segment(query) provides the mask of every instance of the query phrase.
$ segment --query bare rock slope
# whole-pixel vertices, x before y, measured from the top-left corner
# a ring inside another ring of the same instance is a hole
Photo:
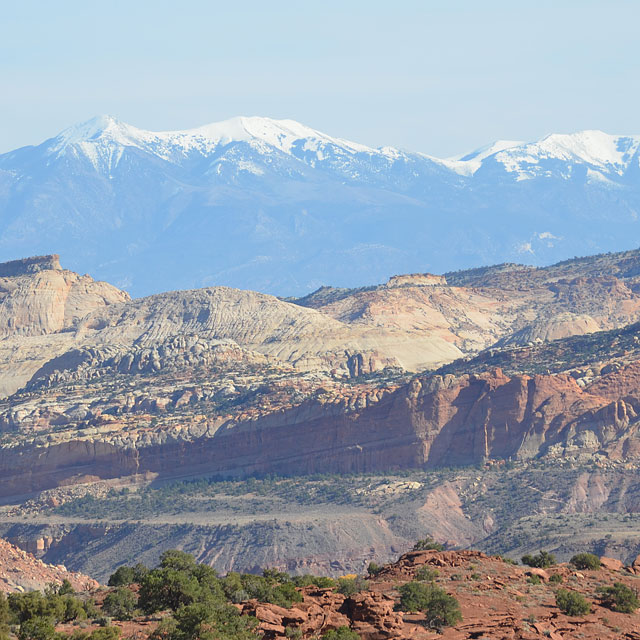
[[[42,590],[51,583],[60,584],[64,579],[68,580],[76,591],[85,591],[95,589],[99,586],[98,582],[87,576],[74,572],[67,571],[63,565],[52,566],[45,563],[28,553],[0,538],[0,591],[9,592],[21,591]]]

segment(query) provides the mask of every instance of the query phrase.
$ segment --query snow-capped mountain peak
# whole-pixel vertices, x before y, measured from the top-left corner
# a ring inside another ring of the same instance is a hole
[[[77,144],[105,139],[124,144],[130,143],[139,138],[141,134],[147,133],[120,121],[115,117],[108,115],[100,115],[80,124],[71,126],[63,131],[54,138],[49,148],[53,151],[59,151],[70,145]]]
[[[627,136],[611,135],[598,130],[586,130],[570,134],[551,134],[538,141],[507,149],[496,154],[494,159],[503,164],[508,172],[515,172],[520,180],[538,176],[550,175],[555,169],[553,163],[562,162],[570,172],[572,165],[586,165],[590,170],[598,172],[600,176],[613,173],[621,176],[626,170],[633,156],[640,146],[640,136]]]
[[[241,116],[210,124],[194,129],[181,131],[173,133],[190,137],[202,137],[217,144],[225,144],[238,141],[261,141],[286,153],[290,151],[295,142],[299,140],[306,140],[322,144],[331,144],[353,152],[374,152],[370,147],[339,138],[335,138],[289,119],[278,120],[264,117],[251,117]]]
[[[108,115],[102,115],[65,130],[45,144],[48,155],[59,157],[69,153],[89,160],[96,170],[111,174],[127,148],[135,148],[178,165],[194,154],[207,157],[217,153],[222,148],[239,143],[247,144],[261,158],[278,152],[315,167],[318,162],[328,162],[351,177],[361,177],[362,168],[348,167],[357,154],[366,154],[362,161],[376,156],[386,166],[402,159],[414,158],[421,162],[435,163],[447,171],[470,178],[486,165],[504,171],[519,180],[554,176],[569,179],[577,165],[585,165],[591,179],[605,181],[624,175],[640,146],[640,136],[615,136],[596,130],[586,130],[571,134],[551,134],[538,141],[528,143],[509,140],[499,140],[466,154],[442,160],[422,153],[405,153],[391,147],[377,149],[326,134],[293,120],[240,116],[190,129],[155,132],[137,128]],[[242,166],[252,167],[259,173],[252,160],[246,160]]]
[[[106,115],[69,128],[37,146],[30,146],[0,155],[0,249],[6,258],[58,252],[75,259],[75,267],[129,287],[137,295],[150,292],[160,277],[168,288],[222,284],[279,293],[305,293],[321,284],[353,286],[382,281],[394,273],[438,272],[494,262],[527,260],[539,264],[582,254],[636,247],[640,236],[640,136],[617,136],[595,131],[551,135],[535,142],[500,141],[454,159],[440,160],[429,155],[385,147],[375,149],[328,135],[294,121],[255,117],[239,117],[187,130],[155,132],[137,128]]]
[[[169,160],[183,157],[191,152],[210,153],[219,147],[238,142],[247,142],[263,152],[275,149],[289,155],[297,142],[302,150],[320,153],[325,146],[333,146],[348,154],[363,153],[380,153],[367,146],[330,136],[292,120],[279,120],[263,117],[249,117],[241,116],[191,129],[154,132],[137,128],[107,115],[101,115],[81,124],[70,127],[48,142],[48,153],[60,156],[70,148],[88,157],[97,168],[101,157],[108,151],[109,162],[115,157],[117,163],[125,147],[135,147]]]
[[[551,134],[534,145],[540,150],[541,155],[546,153],[550,157],[566,160],[574,158],[579,159],[588,164],[604,167],[625,167],[640,143],[640,136],[622,136],[610,135],[598,130],[586,130],[572,134]]]

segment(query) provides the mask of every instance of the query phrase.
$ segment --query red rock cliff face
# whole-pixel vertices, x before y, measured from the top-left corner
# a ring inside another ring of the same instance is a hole
[[[637,436],[637,416],[640,411],[640,364],[634,364],[603,378],[584,390],[568,375],[506,377],[499,371],[480,375],[419,378],[392,392],[381,394],[374,390],[352,402],[311,400],[289,410],[279,411],[254,420],[227,425],[201,436],[186,431],[180,437],[161,432],[151,433],[136,447],[106,441],[74,440],[59,444],[5,448],[0,451],[0,494],[7,495],[81,481],[83,476],[114,477],[149,471],[169,475],[197,472],[231,475],[262,473],[360,472],[427,465],[431,467],[469,465],[489,459],[528,458],[539,455],[588,455],[600,453],[616,459],[631,459],[640,456],[640,441]]]

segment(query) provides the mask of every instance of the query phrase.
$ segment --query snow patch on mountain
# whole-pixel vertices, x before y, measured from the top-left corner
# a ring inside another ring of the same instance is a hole
[[[46,143],[49,153],[58,157],[68,153],[86,157],[97,170],[114,171],[126,148],[136,148],[178,165],[192,155],[209,156],[230,145],[243,142],[263,157],[278,152],[313,167],[329,163],[333,169],[355,179],[363,178],[358,162],[376,161],[381,163],[377,171],[398,162],[427,161],[455,174],[471,177],[487,162],[497,163],[508,173],[514,174],[517,180],[554,176],[569,179],[574,175],[574,165],[587,165],[589,182],[606,182],[625,173],[640,146],[640,136],[613,136],[593,129],[572,134],[552,134],[536,142],[527,143],[510,140],[499,140],[469,153],[445,159],[441,159],[422,153],[404,152],[392,147],[373,148],[341,138],[333,137],[289,119],[279,120],[263,117],[237,117],[191,129],[159,132],[146,131],[124,123],[111,116],[99,116],[84,123],[71,127]],[[249,170],[259,176],[264,171],[254,164]],[[247,171],[247,166],[237,167]]]
[[[622,136],[610,135],[598,130],[587,130],[572,134],[552,134],[536,142],[510,148],[496,154],[494,159],[503,164],[506,171],[516,173],[519,180],[542,176],[550,176],[558,173],[558,161],[565,165],[560,171],[561,177],[571,178],[573,164],[587,165],[592,170],[590,178],[607,180],[606,173],[620,176],[624,174],[640,144],[640,136]]]
[[[141,149],[171,162],[178,162],[192,153],[208,155],[220,148],[238,142],[246,142],[260,153],[267,154],[276,150],[288,155],[294,155],[294,150],[314,153],[318,162],[325,159],[325,150],[330,147],[351,155],[360,153],[385,155],[392,159],[400,153],[393,149],[376,150],[361,144],[329,136],[292,120],[277,120],[261,117],[238,117],[192,129],[172,131],[154,132],[137,128],[122,122],[111,116],[102,115],[67,129],[49,142],[48,152],[59,157],[68,152],[84,154],[97,169],[104,168],[112,169],[120,160],[123,150],[128,147]]]

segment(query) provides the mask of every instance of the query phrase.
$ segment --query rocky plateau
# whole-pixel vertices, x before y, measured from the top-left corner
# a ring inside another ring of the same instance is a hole
[[[237,567],[236,541],[256,547],[252,526],[272,527],[279,551],[250,557],[251,567],[279,564],[295,571],[311,565],[333,573],[359,568],[370,558],[387,558],[401,550],[425,527],[455,547],[481,543],[495,550],[525,548],[527,543],[507,545],[497,534],[517,524],[500,513],[480,510],[482,494],[469,499],[474,481],[442,476],[406,508],[398,507],[412,492],[395,495],[393,505],[369,504],[352,514],[323,504],[322,514],[307,512],[295,502],[246,507],[242,514],[194,506],[191,512],[132,524],[129,518],[106,516],[68,517],[54,511],[60,504],[90,495],[108,501],[100,487],[141,489],[187,478],[210,477],[243,480],[268,475],[440,473],[445,469],[478,467],[486,490],[488,475],[509,465],[528,470],[547,465],[559,485],[565,469],[612,474],[583,490],[589,495],[571,513],[594,514],[607,510],[620,516],[637,513],[633,475],[640,458],[640,324],[640,251],[574,259],[545,268],[508,264],[441,275],[415,274],[396,276],[384,284],[357,289],[321,288],[304,298],[282,298],[224,287],[172,292],[136,299],[108,284],[62,269],[56,255],[0,264],[0,492],[5,505],[0,516],[0,533],[48,558],[72,562],[73,568],[86,569],[90,561],[81,548],[116,538],[133,540],[145,526],[151,541],[164,526],[168,541],[201,546],[196,555],[226,570]],[[545,517],[552,513],[550,491],[571,499],[556,486],[544,488],[549,499],[536,513]],[[290,535],[281,537],[266,519],[291,522]],[[332,543],[305,540],[305,527],[313,527]],[[635,548],[635,537],[625,550],[617,537],[617,555],[626,560]],[[47,491],[83,489],[48,503]],[[506,474],[523,492],[532,479]],[[174,528],[203,526],[200,536]],[[625,500],[614,486],[624,478]]]

